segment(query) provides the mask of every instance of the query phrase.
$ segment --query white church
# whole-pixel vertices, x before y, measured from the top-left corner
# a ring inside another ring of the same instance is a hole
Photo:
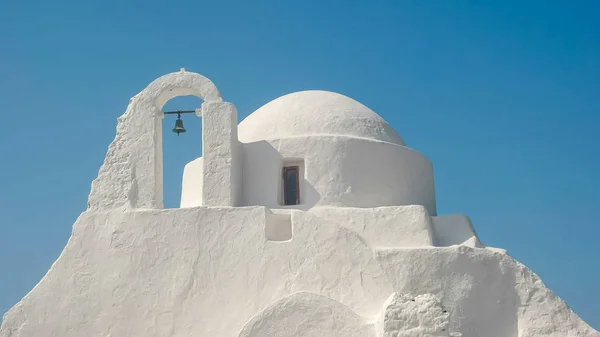
[[[424,155],[408,147],[398,133],[376,113],[353,99],[328,91],[305,91],[289,94],[267,103],[238,124],[236,106],[224,100],[215,85],[204,76],[183,70],[159,78],[131,99],[128,108],[118,120],[116,136],[92,185],[87,210],[78,217],[66,247],[41,281],[2,318],[0,337],[411,337],[440,336],[487,337],[600,337],[600,333],[584,322],[531,271],[501,249],[488,247],[481,243],[467,215],[437,215],[432,164]],[[182,179],[181,208],[163,208],[162,136],[163,106],[169,99],[186,95],[199,96],[204,104],[193,112],[202,119],[202,157],[186,164]]]

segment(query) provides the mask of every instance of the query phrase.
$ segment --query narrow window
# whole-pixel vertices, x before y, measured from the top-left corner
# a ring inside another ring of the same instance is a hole
[[[298,205],[300,201],[299,198],[299,166],[288,166],[283,168],[283,187],[284,201],[284,205]]]

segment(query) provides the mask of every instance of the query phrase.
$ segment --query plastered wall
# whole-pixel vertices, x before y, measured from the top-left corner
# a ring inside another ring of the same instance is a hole
[[[432,165],[426,158],[416,151],[398,145],[358,138],[339,136],[306,136],[244,144],[243,189],[243,205],[263,205],[272,208],[281,208],[279,200],[282,162],[287,158],[303,158],[305,171],[301,184],[302,204],[293,208],[306,209],[315,206],[371,207],[406,205],[424,205],[430,214],[436,215],[435,195]]]

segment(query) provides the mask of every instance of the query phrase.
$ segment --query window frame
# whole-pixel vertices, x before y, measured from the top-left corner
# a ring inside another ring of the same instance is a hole
[[[291,165],[289,166],[285,166],[282,168],[283,200],[282,204],[285,206],[291,206],[300,205],[300,167],[297,165]],[[296,172],[295,187],[296,188],[295,193],[296,194],[295,199],[295,204],[288,204],[286,198],[289,187],[287,183],[287,174],[290,172]]]

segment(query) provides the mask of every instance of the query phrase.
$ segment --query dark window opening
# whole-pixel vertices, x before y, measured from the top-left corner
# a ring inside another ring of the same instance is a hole
[[[289,166],[283,168],[283,187],[284,201],[284,205],[297,205],[300,203],[299,192],[299,166]]]

